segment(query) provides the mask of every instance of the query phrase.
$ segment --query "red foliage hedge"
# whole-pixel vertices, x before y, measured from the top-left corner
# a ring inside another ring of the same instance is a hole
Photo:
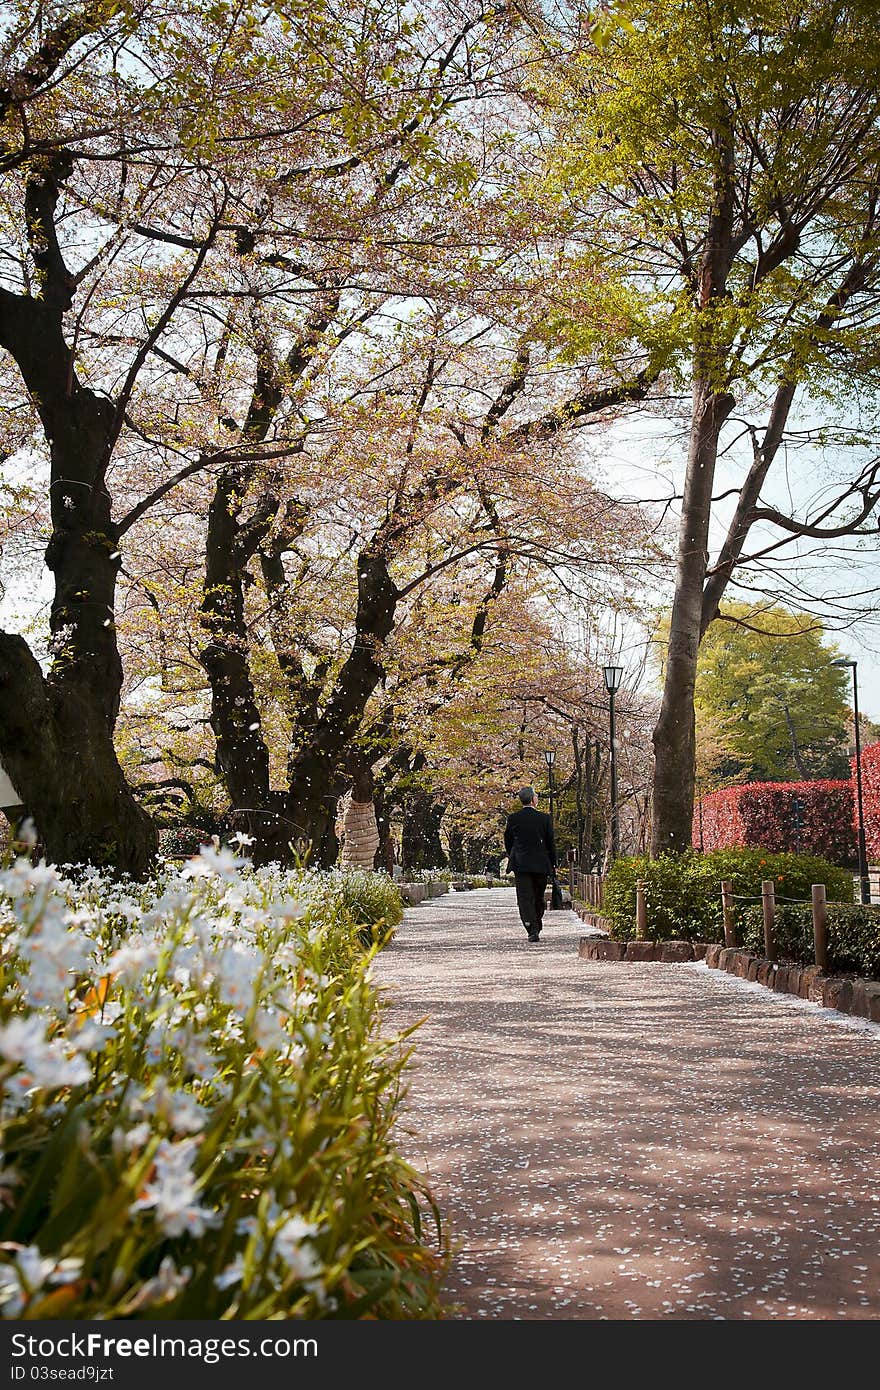
[[[865,825],[868,861],[871,865],[880,862],[880,741],[861,749],[861,761],[863,796],[863,808]],[[852,759],[853,777],[855,779],[855,759]]]
[[[819,855],[839,865],[850,866],[856,862],[856,838],[854,828],[854,786],[849,780],[822,780],[778,783],[758,782],[731,786],[703,796],[694,811],[693,843],[707,851],[734,847],[759,846],[773,852],[799,852]],[[880,846],[880,747],[878,743],[874,766],[875,826]],[[795,825],[795,797],[801,801],[799,838]],[[866,758],[863,753],[863,777]]]

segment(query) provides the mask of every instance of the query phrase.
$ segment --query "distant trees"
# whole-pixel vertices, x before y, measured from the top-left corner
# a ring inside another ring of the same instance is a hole
[[[848,672],[831,664],[840,651],[827,641],[821,625],[778,606],[759,609],[742,602],[725,604],[700,645],[696,683],[697,728],[707,725],[717,738],[714,754],[704,772],[718,781],[838,778],[848,776],[847,717]]]

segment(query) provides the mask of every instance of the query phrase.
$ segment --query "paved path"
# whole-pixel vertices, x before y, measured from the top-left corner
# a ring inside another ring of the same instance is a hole
[[[453,893],[410,909],[394,943],[376,960],[375,977],[389,1001],[389,1031],[423,1018],[399,1147],[429,1179],[459,1249],[446,1287],[451,1316],[465,1319],[794,1318],[880,1318],[880,1028],[845,1026],[818,1009],[696,965],[585,963],[576,954],[584,926],[571,912],[548,913],[541,943],[530,946],[518,922],[511,889]]]

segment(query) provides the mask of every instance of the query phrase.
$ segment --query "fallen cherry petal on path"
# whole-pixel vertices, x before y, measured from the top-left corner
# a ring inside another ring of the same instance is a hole
[[[457,1251],[445,1289],[448,1316],[467,1319],[844,1319],[880,1317],[880,1139],[876,1123],[880,1086],[880,1028],[696,965],[584,962],[576,953],[585,926],[572,912],[548,912],[540,944],[530,945],[518,921],[512,889],[484,889],[435,898],[409,910],[393,944],[375,960],[374,977],[389,1004],[385,1027],[390,1034],[422,1018],[397,1145],[431,1183]]]

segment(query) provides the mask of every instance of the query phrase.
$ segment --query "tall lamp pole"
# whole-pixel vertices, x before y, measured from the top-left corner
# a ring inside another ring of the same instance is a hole
[[[831,662],[834,666],[852,668],[855,735],[856,782],[857,790],[858,850],[858,866],[860,885],[860,900],[862,904],[870,904],[870,884],[864,821],[859,717],[857,683],[857,661],[841,658]]]
[[[549,805],[549,812],[552,827],[554,818],[554,797],[553,774],[553,767],[555,760],[555,750],[549,749],[544,751],[544,757],[547,765],[548,773]]]
[[[611,785],[610,789],[611,807],[611,859],[616,859],[619,855],[619,826],[617,780],[616,746],[615,695],[621,685],[624,672],[621,666],[605,665],[603,669],[603,675],[609,696],[610,736],[610,769]]]

